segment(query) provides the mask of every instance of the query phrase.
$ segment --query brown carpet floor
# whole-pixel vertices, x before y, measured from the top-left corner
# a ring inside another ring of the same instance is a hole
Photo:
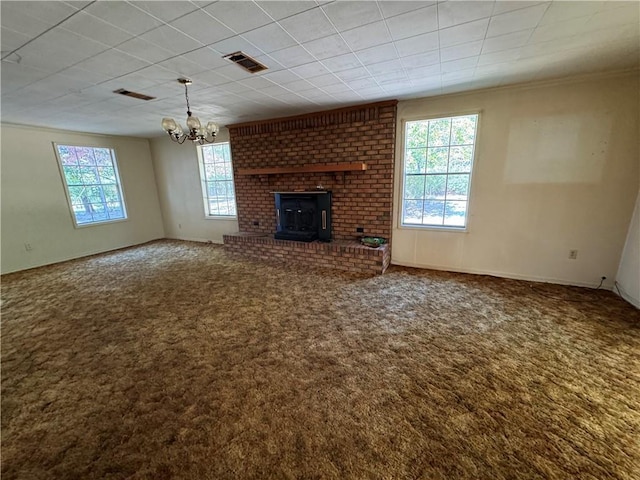
[[[393,267],[385,276],[365,278],[230,257],[220,246],[174,241],[163,241],[2,277],[2,479],[527,479],[640,479],[640,312],[610,292],[537,284],[505,279]]]

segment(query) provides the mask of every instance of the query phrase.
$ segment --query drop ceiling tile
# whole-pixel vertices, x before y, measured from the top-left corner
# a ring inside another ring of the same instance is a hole
[[[383,74],[390,72],[399,71],[403,71],[403,63],[399,60],[391,60],[389,61],[383,62],[371,65],[370,64],[367,68],[371,74],[375,76]]]
[[[349,86],[341,82],[339,83],[323,86],[322,89],[326,92],[332,94],[334,94],[346,92],[351,92],[352,90]]]
[[[298,78],[298,80],[291,82],[284,83],[289,90],[296,92],[306,92],[309,90],[316,89],[316,87],[312,84],[306,80]]]
[[[440,64],[433,64],[435,65],[423,66],[424,67],[407,68],[406,71],[408,77],[413,80],[416,79],[420,79],[428,77],[432,77],[441,73]]]
[[[343,82],[333,74],[327,74],[325,75],[318,76],[311,78],[307,80],[314,85],[323,88],[327,86],[332,85]]]
[[[175,19],[192,12],[198,9],[198,6],[191,2],[185,1],[169,2],[171,1],[140,1],[136,0],[129,2],[134,6],[165,22],[170,22]]]
[[[487,37],[491,37],[505,34],[536,27],[546,11],[549,5],[545,3],[531,7],[515,10],[511,12],[493,16],[490,21],[487,33]],[[499,1],[496,5],[500,3]]]
[[[23,1],[16,2],[2,2],[2,16],[7,15],[12,16],[16,11],[20,11],[22,14],[37,20],[44,22],[50,26],[53,26],[65,21],[68,18],[78,13],[78,9],[66,3],[62,2]],[[5,8],[7,6],[10,8]]]
[[[390,42],[391,38],[383,21],[380,21],[342,32],[342,36],[352,50],[360,50]]]
[[[280,20],[310,9],[318,8],[318,6],[315,2],[302,0],[294,1],[261,1],[255,2],[258,6],[268,13],[274,20]]]
[[[242,37],[257,46],[266,53],[268,53],[296,45],[297,43],[285,30],[276,23],[272,23],[267,25],[242,34]]]
[[[534,30],[532,29],[528,29],[500,36],[485,39],[483,45],[482,54],[486,54],[522,46],[526,44]]]
[[[370,88],[375,87],[379,89],[378,85],[374,78],[370,77],[366,77],[364,78],[360,78],[348,81],[347,83],[350,88],[360,91],[360,89]]]
[[[97,84],[103,82],[105,78],[104,74],[90,70],[86,70],[76,67],[69,67],[59,72],[59,74],[68,77],[81,80],[87,83],[92,85]]]
[[[3,26],[0,33],[0,42],[2,49],[2,54],[3,56],[12,51],[20,47],[29,41],[32,38],[22,33],[17,32]]]
[[[321,63],[317,62],[314,62],[307,64],[296,67],[291,68],[290,70],[298,75],[302,78],[307,79],[323,75],[330,74],[329,70],[324,67]]]
[[[446,62],[479,55],[482,48],[482,40],[471,42],[449,47],[443,48],[440,50],[441,62]]]
[[[478,57],[469,57],[457,60],[444,62],[440,62],[440,68],[442,73],[449,73],[461,70],[472,69],[477,65]]]
[[[456,26],[440,30],[439,32],[440,47],[447,47],[472,41],[480,40],[484,39],[486,34],[489,23],[489,19],[481,19],[479,20]]]
[[[152,65],[135,71],[136,75],[142,76],[149,79],[159,83],[164,83],[177,80],[174,73],[168,70],[157,65]]]
[[[288,68],[306,64],[316,60],[316,59],[302,47],[297,45],[270,53],[270,56],[277,60],[281,64]]]
[[[593,15],[595,13],[600,9],[603,2],[597,1],[557,1],[551,3],[540,22],[540,25],[546,25],[569,20],[576,18]]]
[[[594,14],[587,23],[587,27],[591,29],[600,29],[613,27],[631,24],[636,25],[640,25],[640,3],[636,2],[620,2],[621,6],[617,8],[609,9]]]
[[[437,50],[414,55],[408,56],[401,59],[403,65],[407,68],[418,67],[436,64],[440,62],[440,52]]]
[[[385,19],[394,40],[397,40],[430,32],[438,29],[437,16],[437,5],[427,7]]]
[[[228,27],[238,33],[242,33],[268,24],[274,21],[260,7],[253,2],[247,1],[238,1],[234,2],[224,1],[220,1],[212,4],[204,8],[204,10]]]
[[[384,17],[387,18],[430,6],[435,5],[436,1],[426,1],[422,0],[418,1],[414,0],[396,0],[392,1],[380,1],[379,4]]]
[[[391,60],[399,58],[393,42],[391,42],[386,44],[380,45],[366,49],[355,51],[356,54],[362,63],[366,65],[378,63],[384,61]]]
[[[229,60],[223,58],[221,53],[208,47],[204,47],[184,54],[183,57],[202,66],[205,69],[215,69],[227,66],[231,64]]]
[[[404,71],[399,70],[377,75],[374,77],[378,84],[382,86],[387,86],[391,84],[396,84],[402,82],[409,82],[409,78]]]
[[[198,41],[186,35],[180,31],[169,25],[165,25],[150,31],[140,36],[140,38],[156,45],[170,51],[175,54],[180,54],[201,48],[203,45]]]
[[[363,67],[357,67],[337,72],[334,74],[344,82],[350,82],[354,80],[366,78],[370,78],[370,74],[368,70]]]
[[[340,35],[333,35],[308,42],[303,45],[310,53],[320,60],[351,52],[351,50]]]
[[[300,81],[301,79],[298,75],[288,70],[284,70],[276,72],[270,72],[264,73],[259,77],[254,78],[260,78],[273,83],[281,85],[288,84],[292,82]],[[252,84],[251,84],[254,88],[258,87]]]
[[[207,71],[191,76],[194,82],[202,83],[211,86],[217,86],[224,85],[228,84],[232,82],[230,78],[221,74],[217,73],[217,71]]]
[[[550,2],[535,1],[524,1],[519,0],[511,1],[500,0],[495,2],[494,8],[493,15],[497,15],[508,12],[512,11],[526,8]]]
[[[465,23],[483,18],[487,18],[491,16],[495,2],[491,1],[446,1],[438,4],[438,24],[440,29],[447,28],[456,25]]]
[[[231,63],[227,66],[215,69],[217,73],[226,77],[232,80],[240,80],[250,78],[253,74],[245,70],[236,64]]]
[[[217,20],[199,10],[191,13],[172,21],[170,25],[181,31],[185,35],[195,39],[203,45],[208,45],[234,36],[235,32],[225,26]]]
[[[51,75],[50,71],[35,68],[22,64],[3,62],[2,67],[0,71],[1,75],[2,95],[24,87],[28,85]]]
[[[114,46],[131,39],[133,35],[109,23],[103,21],[93,16],[81,11],[64,22],[63,26],[65,30],[69,30],[88,38],[95,40],[109,46]]]
[[[396,47],[399,55],[403,57],[425,52],[438,49],[439,45],[439,33],[436,31],[400,40],[395,42]]]
[[[218,52],[223,56],[237,51],[241,51],[253,57],[265,54],[262,50],[247,40],[239,36],[234,36],[209,45],[209,48],[212,48]]]
[[[285,88],[278,85],[271,85],[271,86],[260,88],[260,92],[265,95],[272,96],[276,96],[288,93],[289,92]]]
[[[329,70],[333,72],[338,72],[349,69],[361,67],[361,64],[357,56],[351,53],[340,55],[322,60],[322,64]]]
[[[146,41],[139,37],[136,37],[118,45],[116,49],[133,56],[155,63],[165,60],[175,55],[175,53],[160,47],[152,43]]]
[[[27,9],[19,2],[10,2],[4,1],[0,3],[0,19],[2,27],[6,27],[19,32],[31,38],[35,37],[42,33],[56,23],[53,23],[37,19],[29,15]]]
[[[505,50],[497,52],[489,53],[480,55],[477,65],[479,66],[490,65],[505,62],[510,62],[519,59],[521,52],[519,48],[512,48],[514,49]]]
[[[256,61],[267,67],[269,72],[274,72],[287,69],[274,58],[268,54],[263,55],[258,55],[253,57]]]
[[[164,23],[160,20],[125,2],[118,2],[117,7],[111,2],[94,2],[85,8],[83,11],[92,15],[119,28],[136,35],[138,35],[157,27]]]
[[[337,33],[334,27],[328,19],[321,9],[317,8],[300,13],[280,21],[280,25],[292,35],[298,42],[303,43],[327,36],[332,35]]]
[[[560,39],[583,33],[586,31],[585,26],[589,18],[590,17],[581,17],[578,18],[552,24],[539,26],[535,29],[529,40],[529,43],[536,43]]]
[[[382,20],[382,16],[377,2],[355,1],[341,1],[327,4],[321,8],[331,20],[338,30],[346,30]]]
[[[106,78],[112,78],[139,70],[149,66],[149,63],[121,52],[114,50],[108,50],[79,63],[76,66],[83,69],[96,71],[104,74]]]
[[[158,63],[159,66],[176,73],[176,77],[189,77],[205,71],[208,69],[199,64],[192,62],[181,56],[175,57]]]

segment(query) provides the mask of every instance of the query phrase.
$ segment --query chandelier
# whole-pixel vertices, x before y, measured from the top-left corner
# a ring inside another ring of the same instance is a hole
[[[162,123],[162,127],[169,135],[172,140],[180,144],[184,143],[187,139],[192,141],[201,145],[213,142],[219,129],[217,125],[212,122],[208,122],[205,128],[202,126],[199,119],[191,114],[188,93],[188,85],[192,84],[192,80],[185,78],[179,78],[178,82],[184,85],[185,89],[185,95],[187,107],[187,116],[186,125],[189,132],[185,133],[179,123],[171,118],[163,118]]]

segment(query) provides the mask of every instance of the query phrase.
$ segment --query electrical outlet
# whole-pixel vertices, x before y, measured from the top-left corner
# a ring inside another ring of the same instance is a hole
[[[573,260],[577,259],[578,254],[578,250],[571,250],[570,249],[568,258]]]
[[[254,226],[259,226],[259,222],[258,220],[254,220],[253,223]]]
[[[181,223],[178,223],[178,229],[181,229],[182,227]]]
[[[357,233],[364,233],[364,227],[357,227],[356,230]]]
[[[26,252],[32,251],[33,249],[32,245],[29,243],[24,243],[24,247]]]

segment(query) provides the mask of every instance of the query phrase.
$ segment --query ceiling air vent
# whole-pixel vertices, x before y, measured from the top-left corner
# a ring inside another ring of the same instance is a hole
[[[264,70],[269,68],[250,57],[246,54],[240,51],[223,56],[225,58],[235,63],[246,70],[251,73],[257,73]]]
[[[122,95],[131,97],[147,101],[157,98],[155,97],[154,97],[135,92],[130,91],[123,89],[119,89],[114,91],[114,93],[117,93]]]

